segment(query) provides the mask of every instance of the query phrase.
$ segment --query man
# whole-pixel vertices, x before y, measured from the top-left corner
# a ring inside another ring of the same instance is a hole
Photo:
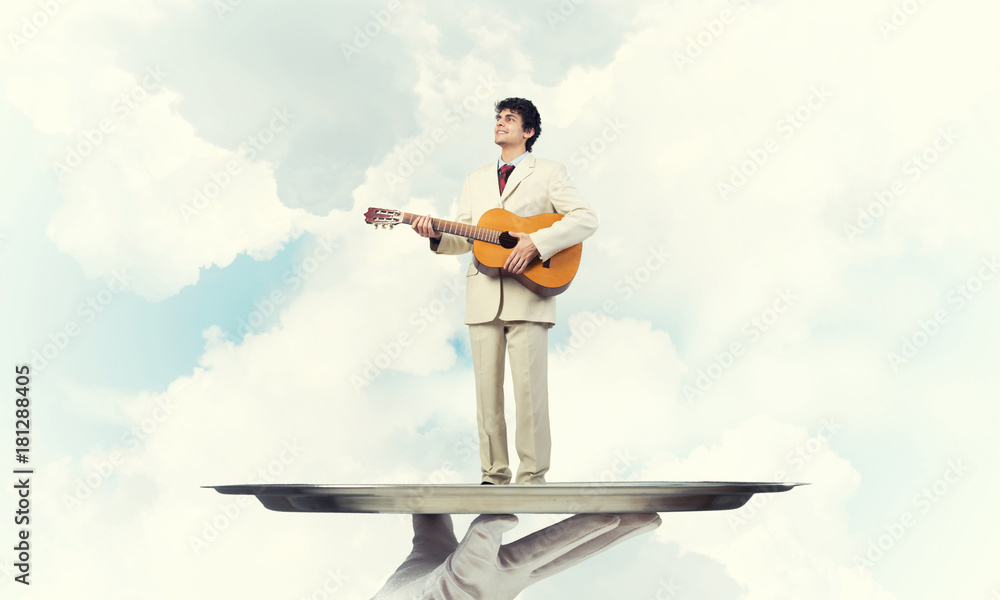
[[[535,294],[504,272],[519,274],[537,257],[544,261],[560,251],[583,241],[597,229],[597,217],[570,181],[564,165],[535,157],[529,152],[541,133],[540,117],[533,103],[522,98],[510,98],[497,102],[494,141],[501,149],[500,159],[468,174],[459,202],[457,222],[476,225],[485,211],[499,207],[523,217],[555,212],[565,216],[551,226],[529,234],[510,232],[518,238],[498,278],[481,273],[473,261],[467,273],[466,323],[469,328],[475,379],[483,484],[510,484],[503,390],[505,345],[509,354],[516,406],[515,446],[520,460],[515,482],[519,484],[544,484],[550,461],[551,446],[548,411],[547,372],[547,334],[555,319],[555,298]],[[460,254],[472,250],[471,240],[432,229],[430,217],[420,217],[413,222],[413,230],[430,240],[431,251],[441,254]]]

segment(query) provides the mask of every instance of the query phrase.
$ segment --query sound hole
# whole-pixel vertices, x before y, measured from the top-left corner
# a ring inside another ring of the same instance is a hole
[[[542,266],[545,268],[550,268],[551,259],[548,259],[542,263]]]
[[[507,232],[502,232],[499,237],[499,241],[501,246],[506,249],[510,249],[515,247],[517,243],[518,239],[514,236]]]

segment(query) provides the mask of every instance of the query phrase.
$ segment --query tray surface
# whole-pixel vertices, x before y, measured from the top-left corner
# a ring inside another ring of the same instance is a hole
[[[400,514],[516,514],[639,513],[736,509],[741,507],[756,493],[782,492],[804,484],[767,482],[616,482],[612,483],[554,483],[532,486],[526,485],[486,486],[467,484],[436,484],[418,485],[396,484],[340,485],[293,484],[208,486],[223,494],[255,495],[267,509],[285,512],[391,513]]]

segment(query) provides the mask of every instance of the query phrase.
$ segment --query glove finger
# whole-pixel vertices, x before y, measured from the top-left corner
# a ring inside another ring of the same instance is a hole
[[[486,566],[495,567],[500,548],[503,533],[509,531],[515,527],[518,522],[517,516],[511,515],[480,515],[471,523],[465,536],[450,561],[453,571],[460,574],[479,570]]]
[[[413,541],[413,553],[438,556],[446,556],[452,553],[459,544],[455,536],[451,515],[445,514],[414,514],[412,518],[414,534]]]
[[[411,551],[397,570],[394,577],[397,581],[421,576],[429,572],[445,561],[447,557],[453,552],[457,544],[454,534],[452,521],[450,515],[432,515],[414,514],[412,518],[414,534]]]
[[[617,515],[603,514],[580,514],[569,518],[524,537],[503,547],[500,553],[501,564],[504,568],[513,569],[525,568],[532,570],[557,559],[563,555],[572,551],[579,546],[615,528],[620,520]]]
[[[545,564],[538,566],[531,574],[532,578],[545,578],[567,569],[628,539],[656,529],[662,522],[657,513],[648,514],[625,514],[619,515],[620,521],[617,526],[577,546],[569,551]]]

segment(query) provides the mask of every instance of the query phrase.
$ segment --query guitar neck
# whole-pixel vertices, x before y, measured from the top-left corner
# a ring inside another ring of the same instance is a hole
[[[487,228],[438,219],[431,218],[432,228],[436,231],[495,244],[499,244],[501,231]],[[419,215],[404,212],[401,216],[401,222],[407,224],[411,224]]]

